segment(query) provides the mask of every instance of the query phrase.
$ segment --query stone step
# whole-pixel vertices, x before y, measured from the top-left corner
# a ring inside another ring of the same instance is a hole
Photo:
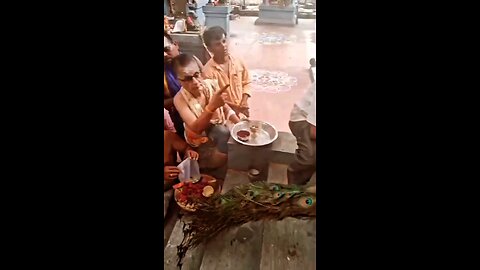
[[[177,255],[177,247],[181,242],[183,238],[183,222],[180,220],[178,220],[175,225],[170,237],[164,250],[164,270],[178,270],[177,263],[178,258]],[[196,270],[200,269],[201,264],[205,248],[205,244],[201,244],[194,249],[188,250],[184,259],[183,260],[183,269],[187,269]]]
[[[274,183],[284,184],[288,184],[288,179],[287,175],[288,165],[284,164],[274,163],[270,163],[269,168],[268,178],[267,182]],[[310,186],[311,185],[316,185],[316,173],[315,171],[306,185]]]
[[[205,249],[200,270],[221,270],[225,269],[236,270],[259,270],[262,241],[263,227],[263,221],[257,222],[250,222],[238,227],[231,228],[222,232],[207,243]],[[222,194],[227,192],[235,186],[246,184],[250,183],[247,172],[229,169],[227,172],[222,190]]]
[[[294,159],[296,147],[297,149],[296,138],[291,133],[285,132],[278,132],[278,138],[271,144],[266,146],[256,147],[246,146],[237,142],[231,137],[228,143],[228,168],[243,171],[247,171],[253,168],[259,170],[261,173],[259,180],[267,181],[268,173],[268,165],[270,162],[286,164],[290,164]]]
[[[228,168],[227,174],[224,181],[222,189],[222,194],[223,194],[231,189],[235,186],[251,183],[250,182],[247,172],[237,170],[229,169]]]
[[[316,220],[300,220],[292,218],[287,218],[280,221],[264,221],[264,232],[262,244],[262,253],[260,265],[260,270],[288,270],[292,269],[311,270],[316,269],[315,255],[316,249]],[[271,163],[269,167],[269,173],[268,182],[284,184],[288,184],[287,173],[288,166],[284,164]]]
[[[272,148],[272,144],[265,146],[254,147],[241,144],[237,142],[231,137],[228,143],[228,168],[241,171],[247,171],[251,169],[258,169],[261,173],[259,179],[265,181],[267,176],[268,170],[268,165],[272,153],[271,148]]]
[[[166,217],[169,206],[173,199],[173,189],[172,189],[165,192],[164,193],[164,218]]]
[[[316,19],[316,13],[314,12],[312,13],[299,13],[298,18],[301,19]]]
[[[206,246],[205,251],[200,270],[221,270],[225,269],[232,270],[259,270],[262,245],[263,231],[263,221],[259,221],[255,222],[250,222],[238,227],[231,228],[222,232],[208,242]]]
[[[287,171],[288,165],[276,163],[270,163],[268,177],[267,182],[272,183],[284,184],[288,184],[287,173]]]
[[[277,140],[273,142],[272,147],[272,153],[269,161],[276,163],[289,164],[293,161],[295,156],[295,152],[297,148],[297,143],[296,139],[290,132],[285,132],[279,131]]]
[[[264,233],[262,245],[262,253],[260,265],[260,270],[290,270],[294,269],[305,270],[312,270],[316,269],[316,220],[302,220],[291,218],[287,218],[280,221],[266,221],[264,224]]]
[[[169,208],[169,212],[167,214],[165,218],[164,225],[164,249],[165,249],[168,242],[178,219],[179,208],[176,204],[175,202],[172,202]]]

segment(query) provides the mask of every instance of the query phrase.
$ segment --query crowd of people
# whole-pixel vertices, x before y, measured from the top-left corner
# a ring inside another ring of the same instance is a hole
[[[195,55],[182,53],[177,43],[170,37],[168,33],[164,31],[164,189],[168,191],[177,180],[180,171],[176,166],[183,159],[187,158],[198,160],[200,171],[209,170],[221,170],[224,174],[215,176],[221,179],[225,179],[228,149],[227,145],[230,135],[229,127],[250,116],[249,107],[249,100],[252,96],[250,86],[251,82],[249,72],[243,61],[229,53],[227,33],[221,27],[215,26],[205,30],[202,37],[205,45],[212,57],[204,66]],[[305,96],[296,103],[291,113],[289,125],[293,135],[297,138],[298,148],[295,157],[295,161],[288,167],[288,177],[289,183],[302,185],[306,184],[316,169],[316,84],[314,81],[310,88],[306,91]]]

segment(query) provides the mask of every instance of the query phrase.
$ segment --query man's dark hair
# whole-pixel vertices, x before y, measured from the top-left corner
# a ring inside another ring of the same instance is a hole
[[[208,46],[214,41],[221,40],[224,34],[226,37],[227,35],[225,31],[222,27],[218,26],[213,26],[204,31],[203,36],[203,40],[206,46]]]

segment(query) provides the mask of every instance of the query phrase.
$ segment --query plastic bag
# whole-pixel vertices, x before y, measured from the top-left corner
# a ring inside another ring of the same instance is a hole
[[[201,175],[200,174],[198,161],[187,158],[177,166],[181,171],[181,172],[178,177],[181,182],[183,182],[192,178],[196,179],[200,179]]]

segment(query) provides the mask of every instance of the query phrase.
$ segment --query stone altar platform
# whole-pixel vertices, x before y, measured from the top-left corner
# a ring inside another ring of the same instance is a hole
[[[230,5],[222,6],[215,6],[207,5],[202,8],[205,15],[205,26],[208,28],[214,26],[219,26],[223,28],[227,34],[227,36],[230,36],[230,20],[229,16],[232,9]]]
[[[259,6],[259,18],[255,21],[255,25],[270,24],[276,24],[290,26],[294,26],[298,24],[297,9],[294,5],[291,5],[286,7],[263,4]]]
[[[170,35],[174,41],[178,42],[181,52],[195,55],[200,61],[204,64],[212,57],[205,47],[201,36],[201,32],[196,32],[188,31],[183,33],[171,33]]]

